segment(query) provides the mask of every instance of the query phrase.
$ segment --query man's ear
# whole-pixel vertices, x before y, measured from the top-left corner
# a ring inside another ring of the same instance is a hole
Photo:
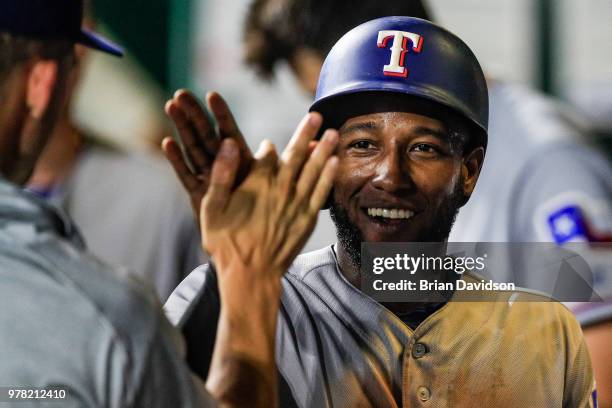
[[[58,62],[51,60],[37,60],[33,65],[30,71],[27,86],[27,96],[26,103],[30,110],[30,116],[40,120],[47,110],[56,86],[58,74]]]
[[[462,166],[463,185],[463,189],[465,197],[470,197],[475,187],[483,164],[485,153],[484,148],[480,146],[471,151],[464,159]]]

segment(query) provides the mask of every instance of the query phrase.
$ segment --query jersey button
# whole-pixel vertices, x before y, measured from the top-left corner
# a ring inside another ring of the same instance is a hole
[[[412,356],[416,359],[418,359],[424,356],[427,352],[427,347],[422,343],[417,343],[413,346],[412,351]]]
[[[426,387],[422,386],[418,388],[417,393],[418,396],[420,400],[424,402],[429,400],[431,397],[431,393],[429,389]]]

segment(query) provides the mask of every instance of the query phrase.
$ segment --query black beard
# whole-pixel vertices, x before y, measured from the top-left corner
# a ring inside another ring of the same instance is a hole
[[[331,202],[330,211],[330,216],[337,229],[337,236],[339,244],[345,251],[354,266],[359,270],[361,265],[361,244],[363,240],[361,232],[358,228],[349,218],[348,214],[344,208],[338,205],[338,204],[335,200]]]
[[[464,193],[462,187],[463,182],[459,181],[456,185],[453,192],[446,198],[437,211],[432,220],[432,224],[421,233],[414,242],[442,242],[447,240],[459,210],[466,203],[467,199]],[[361,244],[363,240],[361,232],[358,228],[349,218],[347,211],[335,201],[332,201],[330,208],[330,215],[337,229],[337,236],[339,243],[345,251],[356,268],[360,269],[361,265]]]

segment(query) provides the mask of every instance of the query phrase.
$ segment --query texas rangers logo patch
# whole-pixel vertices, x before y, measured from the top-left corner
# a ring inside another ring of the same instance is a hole
[[[381,30],[378,34],[377,44],[379,48],[388,48],[389,39],[392,39],[391,51],[391,55],[389,64],[383,66],[383,71],[384,75],[389,76],[408,77],[408,69],[404,66],[406,53],[410,50],[416,53],[420,53],[423,45],[423,37],[418,34],[403,31],[393,30]],[[411,41],[411,48],[408,47],[408,41]]]
[[[555,212],[548,217],[548,223],[555,242],[558,244],[562,244],[566,242],[587,237],[587,232],[585,227],[584,218],[580,209],[576,206],[568,206]]]

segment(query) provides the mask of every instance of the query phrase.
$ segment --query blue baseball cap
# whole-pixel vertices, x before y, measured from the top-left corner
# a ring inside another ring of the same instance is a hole
[[[117,56],[123,56],[123,49],[100,35],[82,28],[83,10],[83,0],[0,0],[0,32],[5,32],[26,37],[45,39],[64,39]]]

